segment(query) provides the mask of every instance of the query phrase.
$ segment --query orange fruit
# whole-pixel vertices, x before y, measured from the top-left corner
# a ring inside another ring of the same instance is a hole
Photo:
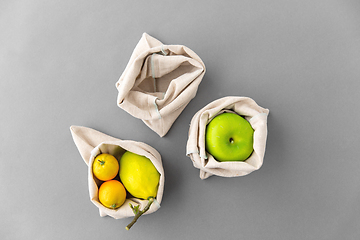
[[[117,159],[113,156],[109,154],[103,154],[105,153],[98,155],[95,159],[92,167],[93,173],[99,180],[106,181],[113,179],[118,174],[119,168],[119,163]]]
[[[116,180],[111,180],[103,183],[102,184],[99,189],[98,193],[99,197],[99,201],[106,207],[108,208],[115,209],[119,207],[125,202],[126,196],[126,191],[122,183]]]

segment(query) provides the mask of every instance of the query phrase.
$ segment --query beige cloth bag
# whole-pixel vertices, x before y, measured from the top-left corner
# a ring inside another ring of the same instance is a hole
[[[224,177],[234,177],[246,175],[258,169],[262,166],[266,143],[267,133],[267,118],[269,111],[257,105],[255,101],[250,98],[244,97],[224,97],[210,103],[196,113],[193,117],[191,121],[186,149],[188,157],[192,160],[194,167],[200,169],[200,178],[205,179],[212,175],[216,175]],[[254,130],[254,141],[253,146],[254,150],[251,156],[244,162],[219,162],[215,160],[213,156],[206,152],[205,147],[205,134],[206,126],[214,117],[223,112],[234,112],[242,116],[249,121]]]
[[[162,137],[167,133],[174,122],[186,106],[195,96],[199,85],[205,73],[205,66],[200,57],[187,47],[180,45],[165,45],[145,32],[134,50],[128,63],[120,78],[116,84],[118,91],[117,103],[119,107],[123,109],[133,116],[142,120],[145,124]]]
[[[93,176],[92,169],[92,165],[95,157],[101,153],[108,153],[114,155],[118,160],[126,150],[145,156],[150,159],[160,174],[160,179],[155,204],[152,204],[150,208],[145,214],[153,213],[159,209],[163,194],[164,184],[164,172],[160,155],[156,150],[145,143],[127,140],[120,140],[89,128],[78,126],[71,126],[70,128],[73,139],[83,159],[88,167],[88,183],[90,199],[98,208],[101,217],[108,215],[116,219],[119,219],[129,217],[134,217],[134,214],[128,203],[130,203],[135,206],[140,205],[140,209],[143,209],[147,204],[148,200],[144,200],[136,198],[132,198],[126,199],[125,203],[119,208],[114,210],[105,207],[99,202],[98,195],[98,189],[101,183],[98,179]]]

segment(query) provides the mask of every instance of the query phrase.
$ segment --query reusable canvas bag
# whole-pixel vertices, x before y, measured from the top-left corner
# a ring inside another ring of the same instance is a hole
[[[117,219],[129,217],[134,217],[134,214],[128,203],[130,203],[135,206],[140,205],[140,209],[143,209],[147,204],[148,200],[144,200],[133,197],[131,198],[127,198],[122,206],[116,209],[110,209],[105,207],[99,202],[98,191],[101,181],[94,177],[92,170],[92,165],[95,157],[101,153],[108,153],[114,156],[119,160],[122,155],[126,150],[149,158],[157,170],[160,174],[160,179],[155,204],[152,204],[150,208],[145,214],[153,213],[159,209],[163,194],[164,184],[164,171],[160,154],[153,148],[145,143],[128,140],[121,140],[107,135],[93,129],[79,126],[71,126],[70,128],[73,139],[83,159],[88,167],[88,183],[90,199],[93,204],[98,207],[101,218],[102,217],[107,215]]]
[[[191,121],[186,149],[186,155],[192,160],[194,167],[200,169],[200,178],[205,179],[213,175],[225,177],[234,177],[246,175],[258,169],[262,166],[265,152],[267,133],[267,117],[270,110],[260,107],[253,99],[246,97],[235,97],[226,97],[213,101],[197,112],[193,117]],[[219,162],[215,160],[213,156],[206,151],[205,146],[205,137],[206,125],[216,116],[224,112],[234,112],[240,115],[250,122],[251,125],[254,130],[253,143],[253,153],[247,160],[243,161]]]
[[[162,137],[168,132],[174,122],[186,106],[195,96],[199,85],[205,73],[205,66],[199,56],[190,49],[181,45],[165,45],[158,40],[145,33],[142,37],[135,48],[127,65],[116,85],[118,92],[117,102],[118,106],[133,116],[142,120],[145,124]]]

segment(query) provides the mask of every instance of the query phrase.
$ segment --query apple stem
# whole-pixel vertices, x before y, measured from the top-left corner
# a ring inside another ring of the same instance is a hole
[[[134,225],[139,217],[149,210],[151,205],[154,201],[154,197],[149,197],[148,200],[148,202],[144,209],[140,211],[139,209],[139,205],[134,207],[130,202],[129,204],[133,211],[135,215],[134,218],[131,223],[127,225],[125,229],[128,230]]]

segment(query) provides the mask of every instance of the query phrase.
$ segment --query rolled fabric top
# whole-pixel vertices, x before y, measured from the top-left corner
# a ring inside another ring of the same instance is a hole
[[[194,167],[200,169],[200,178],[205,179],[213,175],[216,175],[224,177],[234,177],[246,175],[258,169],[262,166],[265,152],[267,133],[267,117],[270,110],[260,107],[253,99],[246,97],[238,97],[226,97],[213,101],[197,112],[193,117],[191,121],[186,149],[186,155],[192,160]],[[205,150],[205,139],[206,125],[216,116],[224,112],[234,112],[244,117],[251,125],[254,130],[253,143],[254,150],[251,156],[244,161],[219,162],[210,154]]]
[[[142,120],[145,124],[162,137],[168,132],[174,122],[186,106],[196,95],[198,87],[205,73],[205,66],[199,56],[190,49],[181,45],[164,45],[158,40],[145,33],[144,33],[134,50],[126,67],[120,78],[116,83],[116,87],[118,91],[117,103],[119,107],[126,111],[133,116]]]

